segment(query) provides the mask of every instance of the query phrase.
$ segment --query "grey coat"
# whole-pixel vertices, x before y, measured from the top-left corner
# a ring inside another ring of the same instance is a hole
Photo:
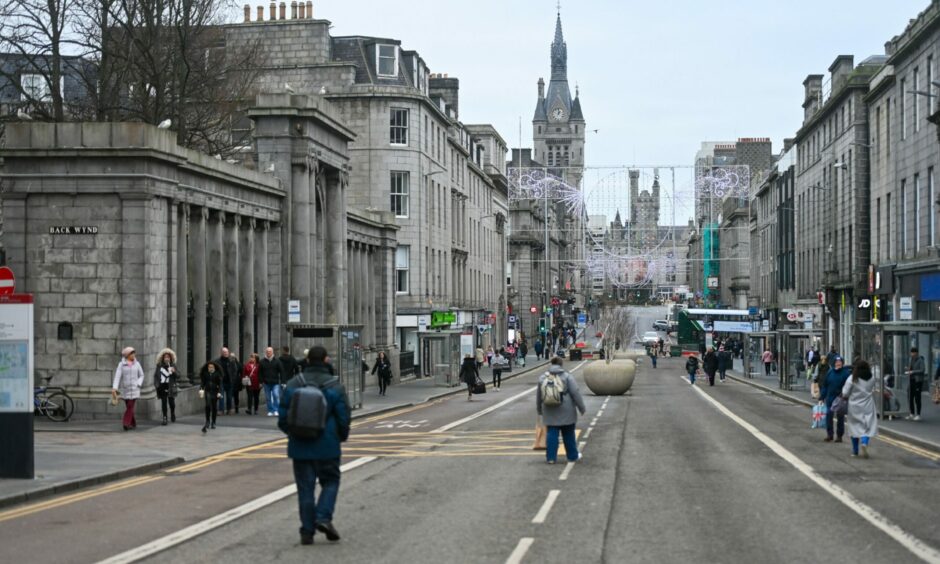
[[[850,437],[874,437],[877,433],[877,426],[876,407],[873,394],[875,386],[875,378],[870,378],[866,380],[859,378],[857,382],[853,382],[853,378],[849,377],[842,388],[842,395],[848,399],[848,408],[846,420],[847,431]]]
[[[565,381],[566,391],[562,397],[562,403],[558,406],[544,406],[542,401],[541,384],[546,379],[547,373],[540,376],[536,400],[538,414],[542,416],[544,425],[555,427],[576,424],[579,411],[583,415],[586,410],[585,405],[574,377],[559,366],[553,364],[548,371],[554,374],[561,373]]]

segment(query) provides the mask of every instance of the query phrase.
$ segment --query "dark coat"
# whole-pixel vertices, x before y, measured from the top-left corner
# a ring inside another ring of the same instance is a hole
[[[240,387],[241,372],[237,362],[232,357],[226,358],[221,357],[213,361],[223,372],[222,381],[224,387],[235,389]]]
[[[717,366],[718,370],[729,370],[732,366],[732,358],[731,354],[728,350],[717,352],[718,362]]]
[[[690,356],[687,360],[685,367],[686,367],[686,373],[690,373],[698,370],[699,366],[699,361],[698,357]]]
[[[383,358],[377,358],[370,374],[374,374],[378,373],[379,378],[387,381],[392,379],[392,367],[390,362],[387,357]]]
[[[281,384],[280,376],[281,370],[279,361],[275,356],[270,359],[262,357],[259,364],[259,375],[262,384],[271,385]]]
[[[713,374],[717,371],[719,362],[716,354],[712,351],[713,352],[707,352],[703,358],[702,365],[705,372],[709,374]]]
[[[825,402],[826,406],[831,408],[832,403],[836,397],[840,395],[846,381],[851,376],[851,367],[844,365],[841,369],[830,368],[820,385],[820,399]]]
[[[203,366],[200,370],[200,389],[205,392],[204,398],[207,404],[215,399],[222,389],[223,383],[223,374],[221,369],[217,367],[214,373],[210,374],[208,370],[209,364],[215,364],[214,361]]]
[[[341,443],[348,438],[351,419],[346,391],[326,365],[313,363],[302,374],[308,385],[320,387],[327,401],[328,408],[327,427],[318,439],[302,439],[288,435],[288,456],[293,459],[304,460],[324,460],[339,459],[341,455]],[[278,427],[287,434],[287,420],[292,394],[302,385],[300,376],[295,376],[288,382],[281,399],[279,410]]]
[[[153,378],[154,384],[158,398],[171,397],[175,398],[178,393],[178,387],[179,375],[176,369],[175,363],[163,364],[165,363],[158,363],[155,369]],[[168,371],[168,383],[161,383],[164,368]]]
[[[461,381],[472,386],[479,377],[479,375],[474,358],[465,358],[460,368],[459,377]]]
[[[300,368],[296,359],[289,354],[283,354],[278,358],[280,370],[280,383],[285,383],[287,382],[296,375],[300,373]]]

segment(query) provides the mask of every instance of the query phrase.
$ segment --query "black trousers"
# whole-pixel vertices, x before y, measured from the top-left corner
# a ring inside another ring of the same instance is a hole
[[[379,374],[378,381],[380,392],[380,394],[385,395],[388,385],[389,379],[380,375]]]
[[[501,378],[502,370],[498,369],[493,369],[492,380],[492,385],[496,387],[501,387]]]
[[[205,404],[205,417],[206,425],[215,424],[217,419],[218,407],[218,398],[213,395],[211,398],[207,397]]]
[[[168,413],[168,405],[171,414],[175,414],[175,397],[168,395],[164,395],[160,397],[162,414],[163,418],[166,418]]]
[[[909,392],[909,410],[912,415],[920,415],[922,407],[922,402],[923,382],[912,379],[910,383]]]
[[[246,389],[247,397],[247,408],[249,413],[254,412],[255,414],[259,410],[260,398],[261,389],[253,390],[249,389]]]

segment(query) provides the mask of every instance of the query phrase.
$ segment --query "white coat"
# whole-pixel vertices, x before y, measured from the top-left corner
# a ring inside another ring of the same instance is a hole
[[[874,377],[867,380],[859,378],[857,382],[853,382],[853,378],[849,377],[843,386],[842,395],[848,399],[848,407],[846,421],[847,431],[850,437],[874,437],[877,433],[877,427],[876,406],[873,395],[875,384]]]
[[[140,391],[144,381],[144,373],[140,363],[135,360],[133,363],[129,363],[126,359],[122,359],[116,369],[112,385],[112,389],[117,389],[122,399],[136,399],[140,397]]]

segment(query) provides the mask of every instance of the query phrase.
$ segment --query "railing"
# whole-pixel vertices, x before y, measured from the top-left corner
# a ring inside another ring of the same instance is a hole
[[[401,376],[415,373],[415,351],[401,351],[399,357],[399,367]]]

